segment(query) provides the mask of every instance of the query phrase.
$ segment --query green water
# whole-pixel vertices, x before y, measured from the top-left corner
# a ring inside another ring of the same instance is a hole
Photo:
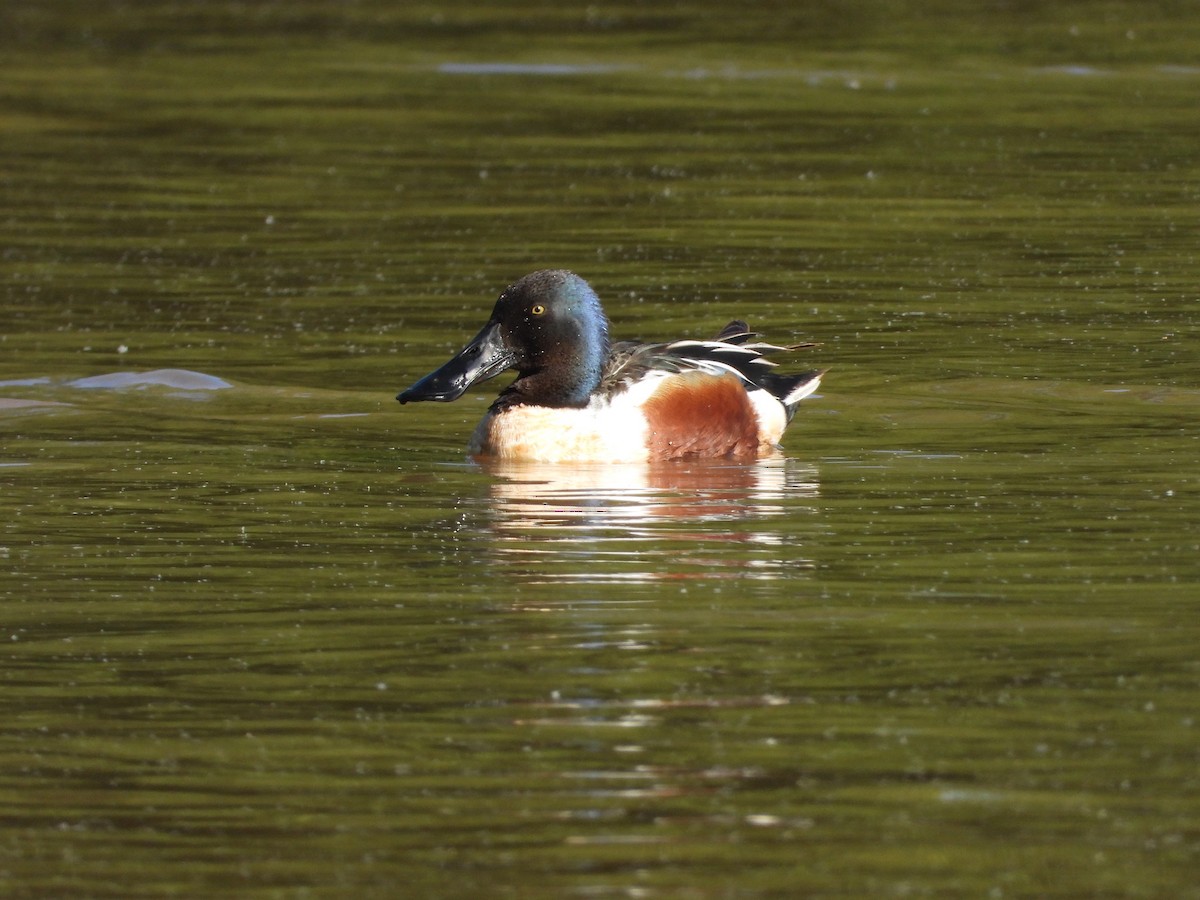
[[[1200,897],[1200,358],[1196,352],[1200,216],[1200,21],[1179,3],[687,5],[104,3],[11,3],[0,14],[0,639],[0,893],[5,897]],[[620,339],[706,336],[740,316],[777,342],[819,341],[795,366],[830,366],[821,396],[805,403],[779,457],[752,465],[478,467],[464,458],[466,441],[502,378],[449,405],[397,406],[394,397],[477,331],[503,285],[543,266],[570,266],[598,288]],[[78,380],[137,372],[142,383],[86,388]]]

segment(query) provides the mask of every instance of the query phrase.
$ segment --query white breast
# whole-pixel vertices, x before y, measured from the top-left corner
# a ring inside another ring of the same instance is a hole
[[[469,445],[469,453],[506,459],[551,462],[639,462],[647,459],[646,422],[639,409],[642,398],[633,397],[631,391],[618,396],[616,405],[594,397],[587,407],[580,409],[515,406],[487,416],[476,429]]]

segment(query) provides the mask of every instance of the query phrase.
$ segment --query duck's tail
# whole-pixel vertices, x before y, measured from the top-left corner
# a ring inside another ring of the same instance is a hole
[[[789,422],[793,416],[800,401],[816,391],[826,370],[822,369],[787,375],[779,375],[772,372],[759,373],[755,380],[785,407]],[[717,341],[744,347],[762,354],[798,350],[818,346],[810,341],[784,347],[763,343],[747,343],[760,335],[749,330],[748,324],[740,320],[733,320],[715,337]]]
[[[823,376],[827,370],[815,370],[791,375],[777,375],[769,372],[761,377],[761,385],[782,403],[786,410],[789,422],[794,415],[798,404],[817,390]]]

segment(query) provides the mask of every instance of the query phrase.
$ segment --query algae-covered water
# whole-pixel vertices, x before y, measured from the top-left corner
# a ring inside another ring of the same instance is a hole
[[[1200,270],[1200,20],[1175,4],[771,4],[151,3],[9,3],[0,14],[0,640],[0,894],[6,897],[1200,897],[1200,360],[1196,348]],[[397,406],[393,397],[475,334],[505,284],[548,265],[579,271],[604,298],[615,338],[706,337],[739,316],[777,343],[819,342],[793,365],[830,368],[820,396],[805,402],[776,459],[658,466],[479,466],[465,458],[466,440],[503,378],[450,405]]]

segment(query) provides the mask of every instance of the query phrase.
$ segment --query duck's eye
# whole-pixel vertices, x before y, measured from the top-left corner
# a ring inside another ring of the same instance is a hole
[[[534,304],[530,309],[531,314],[535,316],[540,316],[544,314],[546,310],[545,306],[541,304]]]

